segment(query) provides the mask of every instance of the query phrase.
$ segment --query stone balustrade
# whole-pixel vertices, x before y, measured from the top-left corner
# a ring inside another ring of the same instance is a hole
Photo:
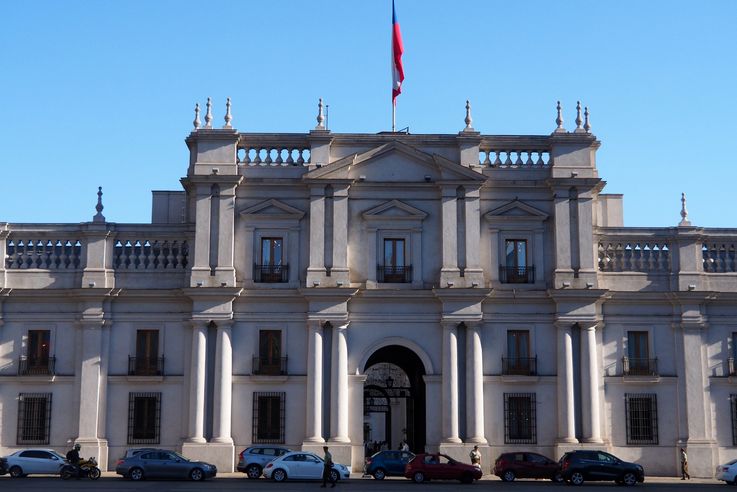
[[[666,240],[653,238],[600,238],[598,244],[598,269],[602,272],[633,272],[656,273],[667,273],[671,271],[671,259],[670,242]]]
[[[113,269],[130,271],[137,270],[145,271],[164,270],[185,270],[189,265],[189,244],[186,239],[174,240],[165,239],[125,238],[118,237],[115,242],[113,248]]]
[[[311,156],[310,145],[305,136],[284,135],[282,139],[275,139],[273,135],[265,136],[243,133],[237,147],[237,163],[243,166],[279,167],[298,166],[309,166]]]
[[[483,167],[516,169],[547,168],[553,164],[550,152],[550,144],[547,137],[529,136],[531,137],[483,137],[479,147],[479,165]]]
[[[19,235],[11,234],[6,241],[6,247],[5,268],[9,270],[37,269],[46,270],[76,270],[84,267],[84,260],[82,256],[83,244],[79,237],[75,236],[68,237],[52,234],[40,236],[20,233]]]
[[[703,269],[705,273],[732,273],[737,272],[737,242],[736,238],[716,240],[709,238],[702,243]]]

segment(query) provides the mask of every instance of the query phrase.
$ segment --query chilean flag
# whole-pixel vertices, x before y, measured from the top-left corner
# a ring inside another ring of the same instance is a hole
[[[392,73],[393,77],[392,94],[392,99],[393,105],[396,105],[396,98],[401,92],[401,85],[404,79],[404,72],[401,58],[403,53],[403,44],[400,30],[400,26],[397,20],[394,3],[394,0],[392,1],[392,22],[393,26],[392,45]]]

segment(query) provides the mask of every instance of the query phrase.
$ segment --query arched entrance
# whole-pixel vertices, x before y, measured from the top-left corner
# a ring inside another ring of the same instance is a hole
[[[417,354],[408,348],[398,345],[387,345],[376,350],[368,359],[364,368],[367,379],[364,388],[364,441],[384,442],[389,449],[398,449],[401,441],[406,440],[412,452],[424,452],[426,441],[426,419],[425,384],[424,380],[425,368]]]

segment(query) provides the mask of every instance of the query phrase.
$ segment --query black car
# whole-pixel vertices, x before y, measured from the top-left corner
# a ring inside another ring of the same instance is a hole
[[[575,485],[581,485],[586,481],[613,481],[620,485],[632,486],[639,482],[644,482],[644,469],[640,464],[626,462],[608,453],[601,451],[580,450],[565,453],[559,462],[561,475],[566,482]]]
[[[7,459],[5,458],[0,458],[0,475],[4,475],[8,473]]]
[[[145,451],[123,459],[119,460],[116,466],[116,473],[134,481],[153,478],[174,479],[188,479],[198,481],[217,476],[217,469],[213,464],[197,461],[191,461],[176,452],[162,449],[154,449]]]

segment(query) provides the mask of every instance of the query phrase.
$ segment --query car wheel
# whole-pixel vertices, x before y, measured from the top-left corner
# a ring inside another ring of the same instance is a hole
[[[507,470],[502,473],[501,479],[506,482],[510,482],[514,481],[516,477],[514,472],[511,470]]]
[[[332,483],[336,483],[339,480],[340,476],[338,472],[336,470],[332,469],[329,474],[329,479]]]
[[[16,466],[12,466],[9,470],[9,473],[12,478],[19,478],[23,476],[23,472],[20,466],[14,465]]]
[[[195,468],[191,470],[189,474],[189,478],[193,481],[200,481],[204,479],[204,475],[203,471],[199,468]]]
[[[414,473],[412,478],[415,483],[421,483],[425,481],[425,476],[423,472],[418,471]]]
[[[256,464],[250,464],[246,469],[246,474],[249,479],[258,479],[261,475],[262,471],[260,466]]]
[[[385,470],[381,468],[377,468],[373,473],[373,477],[377,480],[383,480],[386,476]]]
[[[637,478],[635,474],[630,472],[624,474],[622,478],[622,482],[627,486],[634,486],[637,482]]]
[[[564,482],[564,479],[561,473],[557,472],[551,479],[553,482],[558,483]]]
[[[272,477],[274,481],[278,482],[282,482],[286,480],[287,476],[286,472],[282,469],[277,469],[272,473]]]
[[[584,477],[582,473],[577,471],[572,473],[569,480],[571,484],[578,486],[582,485],[584,482]]]
[[[143,479],[144,478],[144,474],[142,469],[137,467],[132,469],[131,469],[129,473],[129,478],[133,481],[139,481]]]

